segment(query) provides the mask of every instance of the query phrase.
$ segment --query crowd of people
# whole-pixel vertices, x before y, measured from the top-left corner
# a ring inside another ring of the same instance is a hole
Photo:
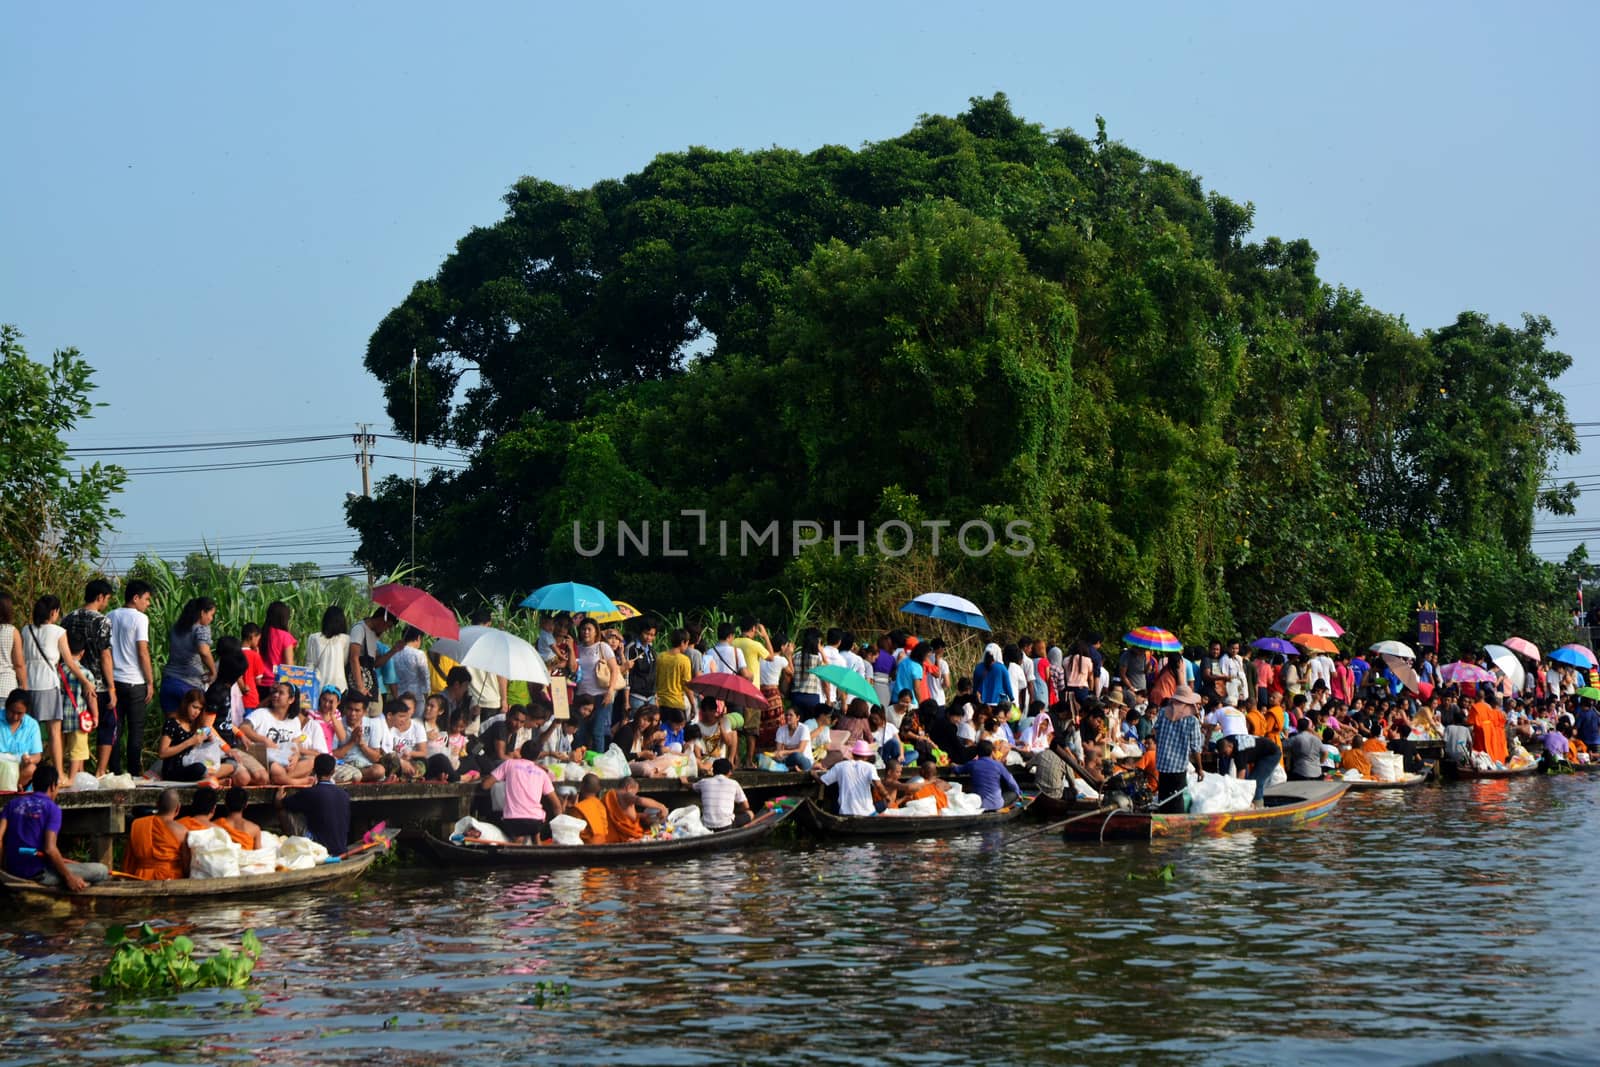
[[[1600,742],[1600,711],[1582,696],[1580,672],[1560,664],[1531,665],[1522,689],[1489,661],[1494,684],[1445,686],[1431,649],[1417,664],[1414,688],[1384,659],[1345,654],[1244,652],[1239,641],[1158,655],[1130,646],[1110,658],[1098,633],[1060,644],[1030,637],[985,645],[969,670],[957,671],[943,642],[898,629],[864,640],[842,628],[773,634],[757,617],[663,633],[654,618],[633,619],[628,633],[578,613],[542,615],[537,643],[553,685],[531,685],[459,665],[423,649],[424,635],[379,607],[353,623],[334,605],[300,639],[287,604],[275,602],[236,634],[213,634],[216,604],[194,597],[178,613],[158,675],[149,650],[150,586],[130,579],[115,610],[109,581],[89,581],[80,607],[65,616],[56,597],[41,597],[18,626],[10,597],[0,593],[0,692],[7,693],[0,743],[0,778],[15,767],[15,788],[40,791],[41,772],[60,790],[86,772],[202,784],[219,790],[268,785],[298,788],[403,780],[478,781],[481,814],[504,821],[516,839],[536,839],[559,813],[585,812],[595,841],[649,827],[658,814],[635,790],[566,785],[590,771],[697,780],[707,827],[719,829],[752,817],[734,770],[807,771],[819,779],[835,812],[861,818],[928,801],[943,810],[957,782],[990,812],[1009,806],[1021,791],[1015,773],[1025,769],[1046,804],[1121,789],[1137,802],[1182,811],[1188,783],[1209,771],[1253,779],[1258,804],[1269,781],[1371,771],[1371,751],[1413,753],[1418,741],[1442,741],[1450,758],[1506,765],[1520,748],[1582,761]],[[722,673],[742,675],[762,698],[742,708],[700,692],[695,680]],[[164,714],[150,753],[144,738],[152,705]],[[311,668],[314,698],[282,668]],[[841,668],[861,681],[851,685],[823,667]]]

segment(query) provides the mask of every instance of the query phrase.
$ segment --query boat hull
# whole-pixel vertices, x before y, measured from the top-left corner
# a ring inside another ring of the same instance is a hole
[[[802,808],[801,823],[821,836],[862,839],[910,839],[979,831],[1001,826],[1020,817],[1029,805],[1021,800],[1003,811],[961,816],[841,816],[828,812],[814,801],[807,800]]]
[[[1267,808],[1215,814],[1187,814],[1119,811],[1110,813],[1103,819],[1081,819],[1062,828],[1063,838],[1068,841],[1144,841],[1212,835],[1244,830],[1298,828],[1318,822],[1332,812],[1347,790],[1347,783],[1328,781],[1287,783],[1267,789]]]
[[[360,856],[303,870],[217,879],[182,879],[155,881],[115,879],[91,886],[78,894],[0,873],[0,885],[17,903],[99,910],[165,901],[260,897],[308,888],[333,889],[350,884],[362,877],[376,860],[380,852],[371,851]]]

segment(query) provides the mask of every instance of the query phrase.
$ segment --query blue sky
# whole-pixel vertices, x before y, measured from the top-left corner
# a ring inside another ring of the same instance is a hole
[[[1088,132],[1102,113],[1114,138],[1202,175],[1208,187],[1257,205],[1255,236],[1307,237],[1321,254],[1321,274],[1420,327],[1445,324],[1467,307],[1513,322],[1526,310],[1550,315],[1576,365],[1562,382],[1577,421],[1600,392],[1600,307],[1594,299],[1600,208],[1589,189],[1600,170],[1599,77],[1589,52],[1600,24],[1594,4],[1144,4],[1125,13],[1068,4],[536,4],[138,5],[17,3],[0,6],[0,320],[19,324],[35,357],[74,344],[99,368],[101,412],[73,441],[82,448],[349,434],[358,420],[389,433],[378,388],[360,365],[370,331],[472,226],[495,221],[504,189],[524,173],[578,186],[638,170],[656,153],[699,143],[718,148],[853,146],[903,133],[921,113],[957,113],[970,97],[1004,90],[1029,120]],[[292,466],[133,477],[111,564],[151,546],[171,556],[209,540],[231,557],[344,565],[353,540],[342,528],[342,497],[359,486],[355,462],[341,458]],[[347,439],[285,447],[118,457],[131,468],[351,454]],[[1562,556],[1585,524],[1600,530],[1600,504],[1584,500],[1578,521],[1544,522],[1539,551]],[[1577,456],[1563,469],[1600,476],[1600,460]],[[377,475],[406,473],[409,461],[382,458]],[[404,456],[405,443],[381,440],[379,455]]]

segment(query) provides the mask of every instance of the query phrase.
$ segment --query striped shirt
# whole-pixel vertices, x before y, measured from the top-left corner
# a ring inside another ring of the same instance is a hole
[[[1190,765],[1190,754],[1202,751],[1202,738],[1198,720],[1191,715],[1175,721],[1161,713],[1156,720],[1153,731],[1156,742],[1156,768],[1158,773],[1176,774],[1186,772]]]
[[[732,826],[736,805],[741,802],[748,803],[741,785],[736,781],[726,776],[719,775],[697,781],[694,787],[699,794],[702,811],[702,824],[712,830],[722,829]]]

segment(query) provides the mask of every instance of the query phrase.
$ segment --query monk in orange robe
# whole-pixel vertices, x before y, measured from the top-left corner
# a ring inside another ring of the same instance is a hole
[[[936,811],[941,812],[947,807],[949,801],[947,792],[940,783],[936,761],[930,757],[922,757],[919,761],[918,768],[923,780],[921,785],[913,788],[908,786],[904,798],[908,802],[922,799],[933,798],[936,803]]]
[[[218,799],[216,790],[212,787],[203,785],[196,787],[190,807],[190,813],[177,821],[191,831],[211,829],[216,825],[213,820],[215,815]]]
[[[1372,780],[1374,776],[1371,764],[1364,749],[1350,748],[1343,752],[1341,758],[1341,769],[1346,770],[1357,769],[1365,777]]]
[[[580,781],[579,798],[568,811],[576,817],[583,819],[587,825],[580,835],[584,843],[601,845],[613,843],[609,819],[605,804],[600,798],[599,778],[589,773]]]
[[[1474,749],[1485,753],[1494,761],[1504,765],[1508,758],[1508,747],[1505,729],[1506,717],[1497,707],[1480,699],[1472,705],[1468,717],[1468,725],[1472,728]]]
[[[1377,738],[1369,738],[1362,744],[1362,751],[1369,753],[1382,753],[1390,751],[1388,745],[1383,739]]]
[[[127,872],[141,880],[172,880],[186,877],[185,862],[186,840],[190,830],[178,821],[179,797],[175,789],[166,789],[160,795],[156,814],[135,820],[130,827],[128,845],[124,862]]]
[[[611,838],[614,843],[624,843],[641,839],[644,835],[644,823],[654,817],[664,819],[669,811],[660,802],[638,795],[638,781],[631,777],[623,780],[620,787],[609,790],[604,794],[603,801],[610,828]],[[645,818],[641,820],[640,813],[645,813]]]

